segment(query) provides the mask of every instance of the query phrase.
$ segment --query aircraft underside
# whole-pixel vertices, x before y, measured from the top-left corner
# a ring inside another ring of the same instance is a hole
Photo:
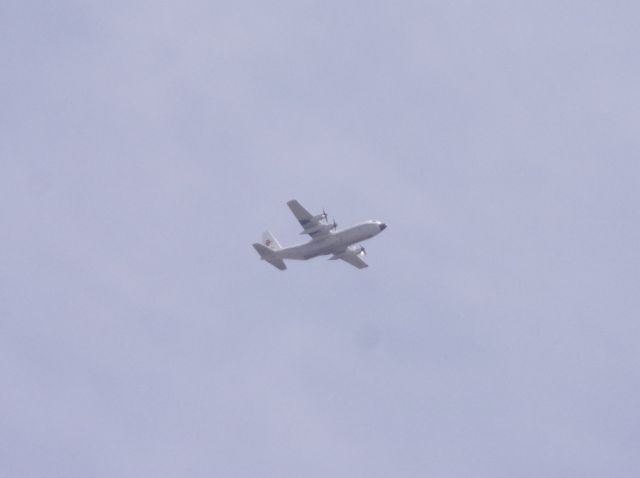
[[[286,266],[283,259],[296,260],[305,260],[324,255],[331,255],[330,260],[340,259],[360,269],[367,267],[361,256],[365,255],[365,248],[356,244],[374,237],[386,228],[386,224],[379,221],[368,221],[336,232],[337,225],[334,219],[333,224],[326,224],[322,221],[328,222],[326,212],[313,216],[295,200],[287,202],[290,208],[304,229],[301,234],[308,234],[312,240],[304,244],[283,248],[275,237],[267,230],[263,235],[263,242],[252,245],[264,260],[281,270],[285,270]]]

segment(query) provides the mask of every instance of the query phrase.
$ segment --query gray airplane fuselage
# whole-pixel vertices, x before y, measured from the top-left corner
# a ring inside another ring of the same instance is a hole
[[[378,221],[368,221],[357,225],[337,231],[331,231],[325,236],[315,239],[303,244],[287,247],[274,252],[278,258],[284,259],[305,260],[322,255],[339,254],[345,251],[348,247],[376,236],[386,228],[385,224]]]

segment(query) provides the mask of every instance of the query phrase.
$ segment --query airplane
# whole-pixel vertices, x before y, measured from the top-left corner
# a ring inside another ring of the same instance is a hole
[[[385,223],[379,221],[371,220],[338,231],[335,219],[332,224],[328,223],[326,211],[314,216],[295,199],[286,203],[303,228],[302,234],[308,234],[311,238],[310,242],[283,248],[279,242],[271,232],[265,231],[262,236],[262,243],[254,243],[253,246],[259,254],[261,258],[280,270],[287,270],[284,259],[299,260],[305,260],[322,255],[331,255],[330,260],[342,260],[361,270],[369,265],[360,257],[366,254],[364,246],[354,244],[372,238],[381,232],[387,227]]]

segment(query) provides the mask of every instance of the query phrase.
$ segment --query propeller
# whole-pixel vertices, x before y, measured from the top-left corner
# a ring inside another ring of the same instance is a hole
[[[361,244],[360,246],[360,250],[358,254],[361,254],[366,255],[366,251],[364,247]]]
[[[322,220],[323,220],[327,221],[327,217],[328,217],[326,212],[323,208],[323,211],[321,215],[320,215]]]
[[[335,218],[333,219],[333,223],[331,229],[331,230],[335,230],[338,226],[338,225],[335,220]]]

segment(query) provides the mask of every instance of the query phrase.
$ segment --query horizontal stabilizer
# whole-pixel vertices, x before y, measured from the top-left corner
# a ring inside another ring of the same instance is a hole
[[[270,263],[272,265],[280,270],[285,270],[287,269],[286,265],[282,259],[266,259],[266,261]]]
[[[281,270],[285,270],[287,269],[286,265],[282,259],[278,258],[273,250],[263,245],[258,243],[254,243],[253,246],[260,255],[262,259],[268,262],[275,267]]]

